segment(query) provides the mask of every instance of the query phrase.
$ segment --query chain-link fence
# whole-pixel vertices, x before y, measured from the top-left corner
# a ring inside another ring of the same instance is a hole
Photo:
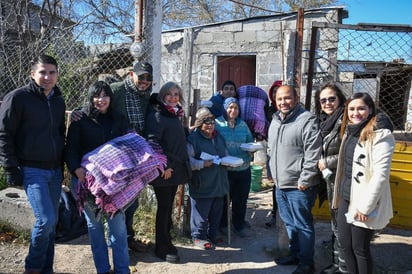
[[[316,90],[326,81],[335,81],[341,84],[347,97],[356,92],[368,92],[376,102],[378,107],[389,115],[393,122],[396,130],[403,132],[410,130],[412,119],[412,95],[411,90],[412,68],[412,28],[408,26],[388,25],[348,25],[324,23],[313,23],[312,40],[309,53],[309,67],[308,80],[307,90]]]
[[[85,46],[82,42],[74,40],[75,27],[69,27],[61,25],[57,25],[49,33],[47,38],[42,38],[41,41],[30,38],[25,38],[21,35],[17,34],[10,34],[10,32],[0,28],[0,35],[2,39],[0,43],[0,98],[14,89],[27,84],[30,76],[31,63],[40,53],[49,54],[57,59],[59,66],[59,74],[58,85],[62,90],[64,95],[68,111],[78,107],[84,102],[90,84],[99,79],[110,82],[123,80],[131,68],[134,60],[129,50],[130,44],[112,44]]]

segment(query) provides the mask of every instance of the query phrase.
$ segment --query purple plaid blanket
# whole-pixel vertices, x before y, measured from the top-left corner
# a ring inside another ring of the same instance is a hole
[[[123,208],[135,199],[140,191],[149,183],[155,179],[163,172],[167,162],[166,156],[155,151],[144,138],[135,133],[130,133],[111,140],[87,154],[82,159],[82,165],[88,171],[86,183],[78,189],[78,195],[84,203],[87,192],[91,193],[95,198],[97,207],[112,215],[118,210]]]
[[[239,97],[240,113],[240,118],[245,121],[252,133],[252,134],[256,135],[258,134],[266,138],[268,129],[269,123],[266,118],[265,113],[265,105],[269,104],[267,93],[259,87],[251,85],[241,86],[238,90]]]

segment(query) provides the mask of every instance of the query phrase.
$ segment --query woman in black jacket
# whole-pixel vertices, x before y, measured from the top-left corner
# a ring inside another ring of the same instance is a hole
[[[86,170],[81,165],[82,156],[110,140],[126,133],[128,129],[127,119],[113,109],[110,104],[113,98],[113,93],[109,85],[102,81],[98,81],[90,86],[88,94],[88,104],[83,110],[84,114],[80,120],[71,122],[68,132],[66,148],[66,160],[67,166],[72,175],[72,189],[74,193],[78,183],[85,183]],[[95,265],[97,273],[109,273],[110,268],[107,242],[105,238],[105,231],[102,217],[96,211],[94,207],[86,203],[83,212],[87,221],[90,241]],[[110,242],[113,254],[113,259],[114,269],[116,273],[129,273],[129,259],[126,228],[124,211],[120,210],[112,217],[106,218],[108,223]]]
[[[146,122],[146,134],[147,140],[160,146],[164,154],[167,158],[167,166],[163,174],[151,183],[154,188],[157,201],[156,226],[155,239],[155,252],[156,256],[168,262],[175,263],[179,261],[178,253],[176,248],[172,243],[170,232],[172,225],[172,213],[174,198],[179,184],[186,184],[190,178],[190,168],[186,144],[186,133],[183,125],[184,113],[181,105],[183,102],[183,95],[180,86],[173,82],[168,82],[162,86],[158,94],[153,94],[150,100]]]
[[[329,208],[331,208],[338,157],[341,140],[339,135],[341,126],[344,107],[346,99],[340,87],[336,83],[327,82],[315,93],[315,109],[320,121],[321,136],[323,141],[322,148],[322,158],[318,161],[318,166],[323,176],[326,185],[327,193],[327,197],[329,204]],[[330,209],[331,215],[331,225],[333,233],[332,238],[332,253],[333,263],[320,272],[324,274],[331,273],[347,273],[341,249],[341,245],[338,241],[337,235],[336,210]]]

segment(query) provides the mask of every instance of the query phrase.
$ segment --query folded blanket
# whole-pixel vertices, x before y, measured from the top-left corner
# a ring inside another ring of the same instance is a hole
[[[265,107],[269,104],[269,100],[266,92],[260,88],[256,86],[250,85],[241,86],[238,90],[240,111],[240,118],[245,121],[255,138],[260,135],[260,136],[267,139],[267,134],[269,123],[266,118],[265,113]]]
[[[167,163],[167,159],[165,155],[159,153],[157,147],[155,151],[145,139],[135,133],[130,133],[111,140],[87,154],[82,159],[82,165],[87,171],[86,184],[79,184],[78,193],[82,205],[87,199],[88,193],[92,194],[95,198],[95,205],[100,209],[112,215],[118,210],[123,208],[137,198],[139,192],[148,184],[159,176],[164,170]]]

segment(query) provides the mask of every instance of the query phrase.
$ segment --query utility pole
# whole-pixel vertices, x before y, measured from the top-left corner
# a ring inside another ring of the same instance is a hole
[[[132,55],[135,59],[135,61],[146,61],[152,64],[153,68],[153,92],[157,92],[160,88],[160,74],[161,52],[162,13],[162,9],[161,0],[151,0],[147,1],[141,0],[135,0],[135,32],[134,41],[131,46],[130,50]]]

